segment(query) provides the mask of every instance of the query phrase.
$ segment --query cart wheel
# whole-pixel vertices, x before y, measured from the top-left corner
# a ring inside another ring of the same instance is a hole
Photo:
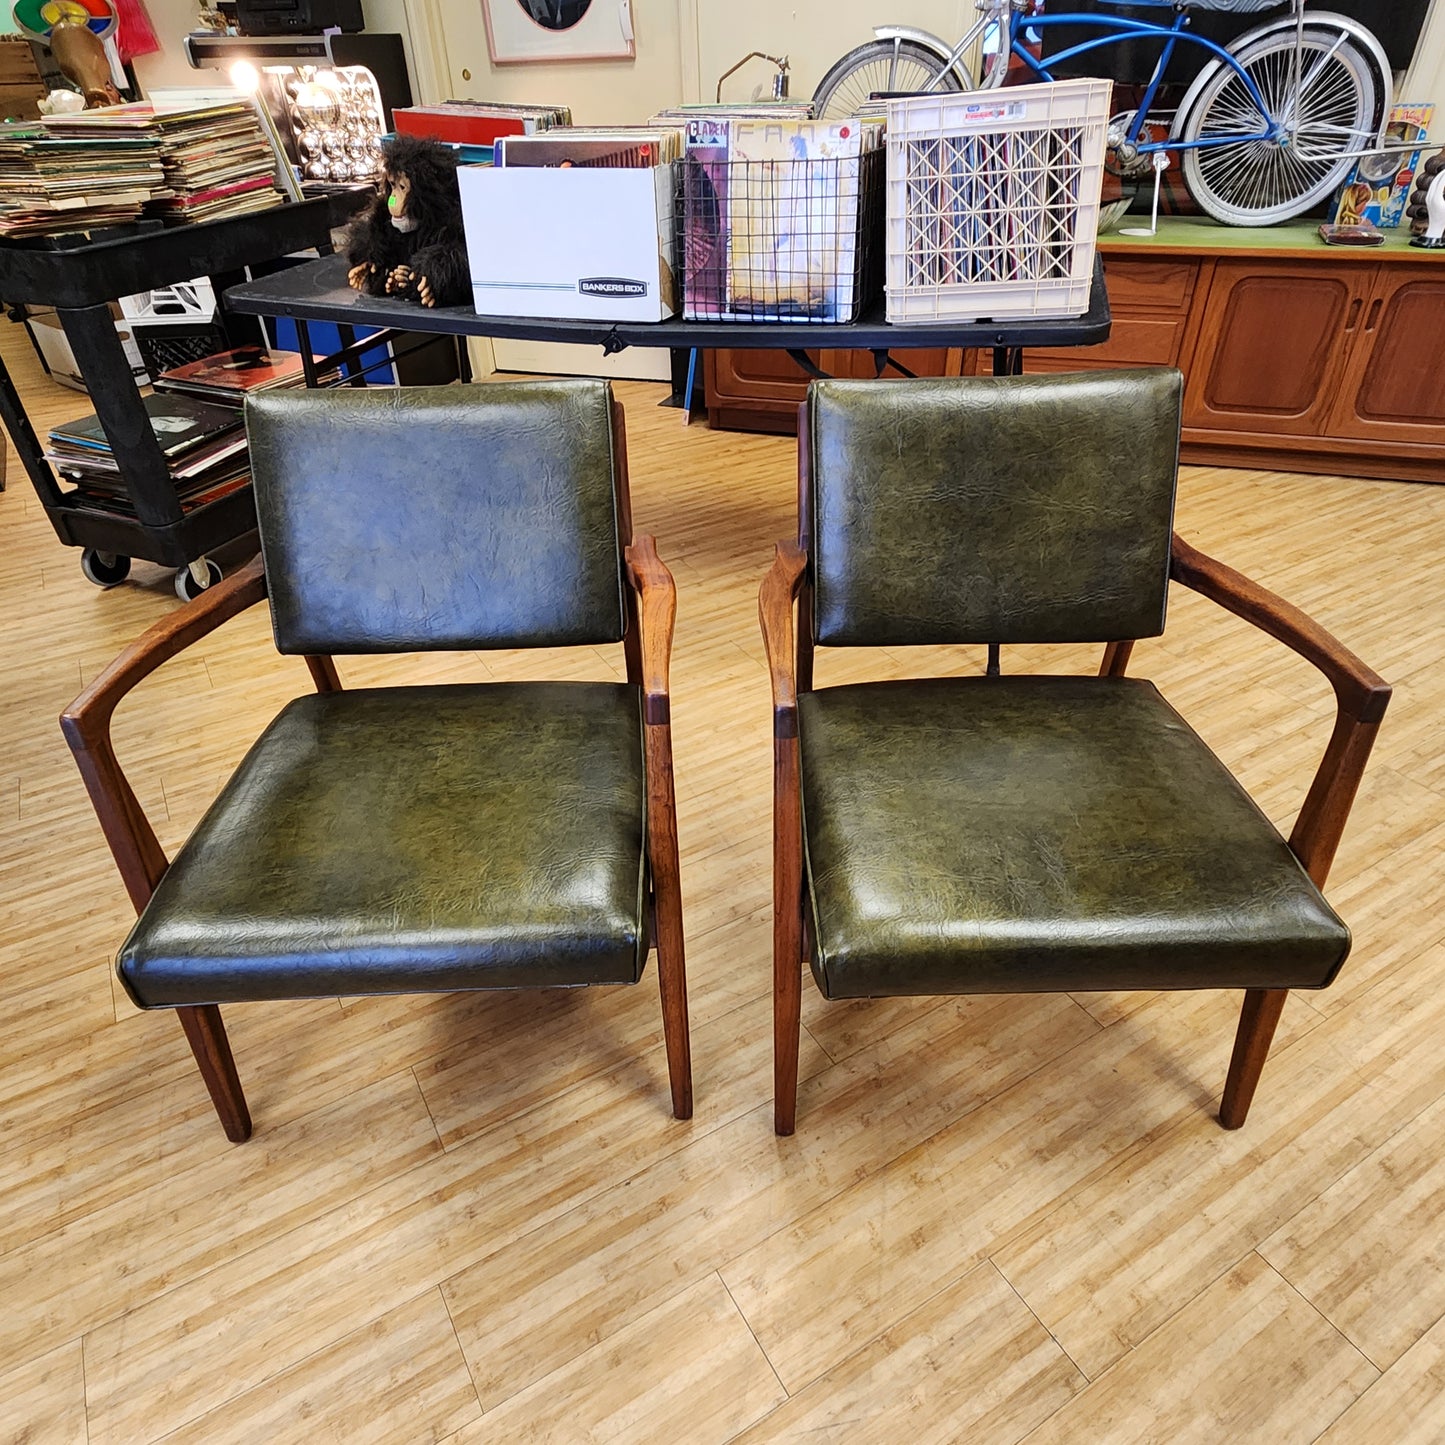
[[[198,558],[186,567],[178,570],[175,577],[175,591],[182,601],[189,602],[194,600],[200,593],[221,580],[223,574],[221,568],[213,561],[207,558]]]
[[[131,558],[123,554],[113,554],[88,548],[82,550],[80,562],[82,572],[89,581],[103,589],[117,585],[128,576],[131,565]]]

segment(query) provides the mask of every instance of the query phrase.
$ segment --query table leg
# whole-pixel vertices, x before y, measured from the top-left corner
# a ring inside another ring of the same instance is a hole
[[[993,376],[1017,376],[1023,374],[1023,347],[1015,347],[995,346],[993,350]]]
[[[309,322],[297,318],[294,323],[297,333],[298,345],[302,360],[304,381],[307,389],[316,389],[319,384],[309,330]]]

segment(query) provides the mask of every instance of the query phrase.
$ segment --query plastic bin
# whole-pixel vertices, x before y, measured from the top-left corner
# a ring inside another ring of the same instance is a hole
[[[1077,80],[981,92],[910,97],[888,103],[887,176],[887,320],[899,324],[1020,317],[1057,318],[1082,316],[1088,308],[1098,224],[1111,85],[1107,80]]]

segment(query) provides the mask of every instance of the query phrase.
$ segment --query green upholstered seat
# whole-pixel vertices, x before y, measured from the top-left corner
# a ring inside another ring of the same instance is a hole
[[[289,704],[268,728],[168,869],[118,957],[120,976],[137,1004],[152,1007],[322,995],[636,982],[644,962],[644,774],[641,689],[624,684],[528,683],[368,689],[305,696]]]
[[[804,832],[815,941],[813,967],[820,989],[830,998],[885,995],[1231,987],[1260,988],[1325,987],[1349,952],[1349,934],[1266,817],[1150,682],[1120,678],[1015,676],[871,683],[818,690],[799,697]]]

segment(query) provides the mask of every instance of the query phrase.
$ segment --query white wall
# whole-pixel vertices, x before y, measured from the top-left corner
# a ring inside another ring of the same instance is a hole
[[[160,86],[191,86],[196,84],[201,73],[192,69],[186,60],[182,46],[183,37],[198,26],[198,0],[144,0],[146,11],[162,47],[161,52],[138,59],[135,63],[136,75],[143,89],[148,90]]]
[[[1438,109],[1429,134],[1436,144],[1445,143],[1445,0],[1433,0],[1413,65],[1401,89],[1400,98],[1409,102],[1434,100]]]
[[[713,99],[718,77],[751,50],[790,57],[792,95],[809,97],[827,69],[847,51],[871,39],[873,26],[884,23],[908,24],[927,29],[953,43],[971,26],[977,14],[970,0],[799,0],[697,0],[697,66],[702,98]],[[759,61],[726,83],[724,99],[746,99],[749,94],[748,83],[771,80],[771,70]]]
[[[639,120],[682,99],[680,7],[676,0],[631,0],[636,54],[634,59],[493,66],[489,55],[480,0],[430,0],[429,9],[440,20],[446,67],[438,66],[439,80],[450,97],[568,104],[578,124],[608,124]],[[516,0],[493,0],[496,5]]]

